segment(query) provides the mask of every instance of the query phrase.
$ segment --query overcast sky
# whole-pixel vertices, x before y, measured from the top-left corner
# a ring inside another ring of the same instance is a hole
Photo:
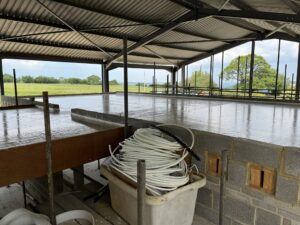
[[[5,59],[3,62],[3,67],[4,73],[12,74],[13,67],[17,72],[17,76],[28,75],[36,76],[43,75],[57,77],[73,77],[84,78],[92,74],[101,75],[101,65],[72,63],[66,63],[39,61],[27,60],[11,60]],[[298,44],[294,42],[282,41],[281,46],[280,72],[284,73],[284,65],[288,63],[288,77],[290,77],[292,73],[296,74],[297,68]],[[278,40],[268,40],[266,41],[256,41],[256,54],[261,55],[276,69],[277,57]],[[153,70],[133,69],[129,69],[129,82],[144,82],[144,78],[147,83],[152,82]],[[251,43],[247,43],[232,49],[225,52],[224,57],[225,68],[231,60],[239,55],[251,54]],[[209,71],[210,59],[205,59],[189,65],[189,75],[191,75],[193,71],[198,70],[201,66],[203,70]],[[215,56],[214,76],[216,80],[221,69],[221,53]],[[116,69],[110,72],[110,80],[116,79],[117,81],[121,82],[123,81],[122,77],[123,77],[122,69]],[[156,75],[158,82],[166,82],[166,76],[168,72],[164,70],[157,70]]]

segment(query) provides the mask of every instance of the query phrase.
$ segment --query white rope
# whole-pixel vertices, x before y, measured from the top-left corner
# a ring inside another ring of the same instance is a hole
[[[154,195],[160,195],[165,192],[174,190],[181,186],[182,186],[189,182],[189,170],[184,159],[189,154],[180,144],[175,141],[172,141],[165,138],[163,133],[157,129],[153,128],[141,128],[136,131],[133,136],[123,141],[113,151],[109,145],[109,147],[111,158],[109,166],[125,176],[132,181],[137,182],[137,162],[140,158],[146,161],[146,188]],[[192,135],[192,143],[190,147],[191,149],[194,144],[194,136],[191,130],[183,127],[185,129]],[[121,147],[119,154],[115,155],[115,152]],[[170,126],[178,126],[176,125],[167,125]]]

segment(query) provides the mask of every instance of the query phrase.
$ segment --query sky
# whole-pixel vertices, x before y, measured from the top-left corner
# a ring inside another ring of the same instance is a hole
[[[76,63],[66,63],[42,61],[27,60],[3,59],[3,67],[4,73],[12,74],[13,67],[14,69],[15,67],[17,76],[30,75],[35,77],[41,75],[57,77],[71,77],[84,78],[93,74],[101,76],[101,65]],[[280,62],[279,72],[284,73],[284,65],[288,64],[287,77],[291,77],[291,73],[297,73],[298,42],[281,41]],[[276,69],[277,58],[278,40],[272,39],[274,40],[256,41],[256,47],[255,54],[263,56],[272,67]],[[129,75],[128,80],[133,83],[142,82],[151,83],[153,74],[154,73],[153,69],[129,69]],[[250,42],[224,52],[224,68],[228,65],[231,60],[240,55],[246,55],[251,53],[251,42]],[[210,59],[208,58],[189,65],[188,67],[189,77],[195,71],[201,69],[209,72]],[[221,53],[214,56],[214,80],[218,81],[218,76],[221,70]],[[121,83],[123,82],[123,72],[122,68],[111,70],[109,80],[116,80]],[[156,76],[158,83],[166,82],[166,76],[169,72],[162,70],[156,70]]]

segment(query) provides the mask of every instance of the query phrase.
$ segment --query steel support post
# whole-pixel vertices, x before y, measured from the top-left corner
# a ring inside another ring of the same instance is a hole
[[[154,93],[158,92],[157,91],[156,86],[156,65],[154,61],[153,68],[153,73],[154,73],[153,77],[153,81]]]
[[[107,70],[105,64],[102,64],[102,92],[105,93],[109,93],[109,70]]]
[[[224,50],[222,53],[222,57],[221,72],[221,97],[223,94],[223,82],[224,68]]]
[[[22,186],[23,196],[24,204],[24,208],[27,208],[27,204],[26,191],[25,181],[22,181]]]
[[[185,66],[183,66],[181,70],[181,83],[183,91],[185,88],[185,75],[186,71],[185,70]],[[182,93],[184,94],[184,90]]]
[[[223,224],[224,201],[224,196],[226,188],[225,185],[227,177],[228,155],[228,150],[223,150],[221,154],[221,163],[222,167],[221,172],[220,189],[219,209],[219,225],[223,225],[224,223]]]
[[[214,55],[211,56],[210,67],[210,72],[209,87],[209,96],[212,96],[213,80],[213,69],[214,59]]]
[[[144,225],[145,217],[145,205],[146,187],[146,165],[145,160],[138,160],[137,165],[137,197],[138,202],[137,211],[138,219],[137,224],[140,225]]]
[[[194,78],[194,84],[195,82],[194,88],[196,94],[197,92],[197,84],[196,86],[197,82],[197,71],[195,71]]]
[[[18,100],[17,85],[16,72],[14,68],[13,70],[14,83],[14,87],[15,99],[15,105],[18,106],[19,104],[18,105]]]
[[[189,75],[188,64],[186,67],[187,72],[186,70],[186,82],[185,86],[187,87],[189,83]]]
[[[278,85],[279,68],[280,58],[281,41],[282,40],[279,40],[278,47],[277,63],[276,72],[275,87],[275,99],[277,99]]]
[[[56,225],[56,220],[54,210],[54,193],[53,174],[52,153],[51,135],[50,118],[49,107],[48,92],[43,92],[44,116],[45,135],[46,141],[46,156],[47,166],[48,184],[49,204],[49,213],[51,224]]]
[[[287,72],[287,64],[285,64],[285,70],[284,79],[283,94],[283,99],[285,99],[286,93],[286,86]]]
[[[293,98],[293,93],[294,89],[293,91],[294,79],[294,72],[292,75],[291,88],[291,93],[290,96],[292,100]]]
[[[238,97],[239,91],[239,82],[240,68],[240,57],[239,55],[238,60],[237,75],[237,80],[236,81],[237,83],[236,86],[237,84],[236,89],[236,97]]]
[[[0,92],[1,96],[5,94],[4,85],[4,80],[3,69],[2,58],[0,58]]]
[[[299,100],[300,90],[300,43],[299,41],[298,54],[298,60],[297,71],[296,86],[296,91],[295,100]]]
[[[169,75],[167,75],[167,79],[166,88],[166,94],[169,94]]]
[[[173,67],[171,79],[172,92],[173,96],[176,92],[176,69],[174,68]]]
[[[249,81],[249,98],[252,98],[252,92],[253,92],[252,88],[253,84],[254,68],[254,64],[255,50],[255,41],[252,41],[251,54],[250,70]]]
[[[129,136],[128,119],[128,71],[127,48],[127,37],[124,37],[123,40],[123,59],[124,77],[124,126],[125,124],[124,131],[124,138],[126,138]]]
[[[246,94],[246,91],[247,87],[246,89],[247,83],[247,77],[248,63],[248,57],[246,57],[245,66],[244,82],[244,98]]]

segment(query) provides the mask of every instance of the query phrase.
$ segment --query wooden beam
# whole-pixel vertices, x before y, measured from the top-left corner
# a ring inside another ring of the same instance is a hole
[[[57,172],[69,168],[77,167],[85,163],[91,162],[101,158],[109,156],[108,145],[112,145],[113,149],[123,138],[123,127],[101,131],[98,131],[94,133],[77,136],[54,140],[52,141],[53,163],[53,172]],[[12,147],[14,148],[0,150],[0,187],[21,181],[35,178],[47,175],[47,165],[45,157],[45,142],[39,143],[24,146]]]

